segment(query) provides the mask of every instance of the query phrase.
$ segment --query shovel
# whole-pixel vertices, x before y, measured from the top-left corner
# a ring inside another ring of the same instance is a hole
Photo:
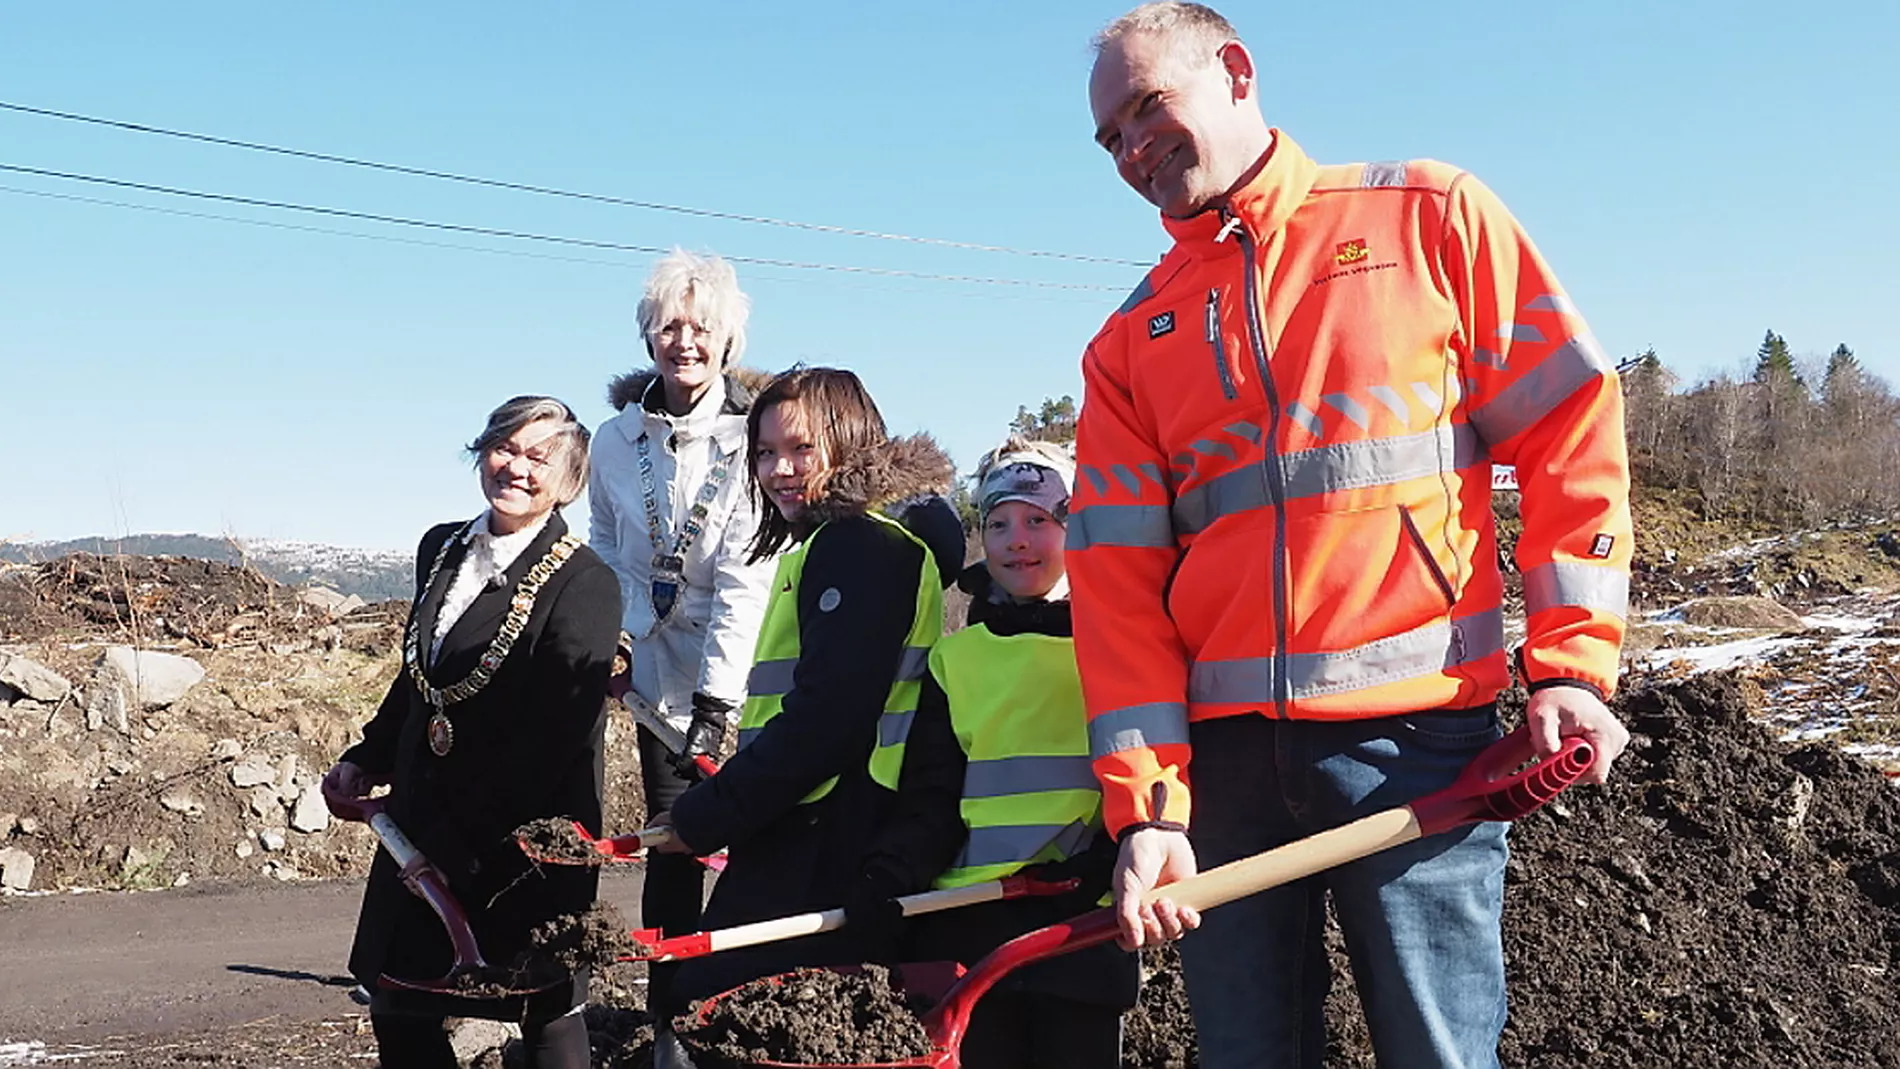
[[[836,930],[846,925],[846,910],[837,908],[663,939],[661,929],[641,929],[628,933],[640,949],[618,961],[668,962]],[[906,918],[975,904],[1022,897],[1060,894],[1074,890],[1080,882],[1075,879],[1049,881],[1018,873],[1001,880],[983,882],[950,889],[924,892],[894,899]]]
[[[686,744],[683,734],[660,715],[656,707],[631,686],[630,670],[626,673],[617,673],[609,680],[609,696],[627,710],[635,724],[650,731],[668,752],[676,756],[684,751]],[[717,773],[718,766],[708,754],[696,754],[692,760],[703,778]]]
[[[407,838],[386,811],[384,798],[346,798],[325,794],[331,812],[342,819],[367,823],[398,866],[404,884],[431,907],[440,920],[453,948],[453,964],[444,976],[431,980],[411,980],[380,974],[379,986],[457,996],[487,998],[526,994],[546,988],[559,980],[535,987],[511,987],[504,973],[485,961],[465,912],[451,892],[445,877]]]
[[[1519,819],[1543,805],[1586,773],[1595,759],[1591,746],[1581,737],[1566,738],[1557,753],[1514,772],[1534,754],[1530,737],[1522,727],[1480,753],[1450,786],[1417,800],[1268,851],[1247,857],[1145,893],[1145,901],[1164,898],[1201,911],[1424,837],[1482,821]],[[1031,963],[1113,940],[1119,931],[1115,910],[1106,907],[1023,935],[997,948],[954,984],[920,1022],[933,1045],[930,1053],[902,1061],[873,1063],[795,1063],[766,1059],[741,1064],[745,1067],[782,1067],[786,1069],[961,1069],[960,1044],[977,1001],[1008,973]],[[736,988],[701,1002],[695,1017],[703,1023]],[[679,1037],[691,1049],[691,1033]],[[698,1064],[716,1064],[710,1057]]]

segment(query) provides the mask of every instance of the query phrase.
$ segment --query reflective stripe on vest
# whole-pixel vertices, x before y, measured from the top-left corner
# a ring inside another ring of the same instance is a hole
[[[1369,688],[1441,672],[1497,654],[1504,649],[1502,611],[1495,609],[1450,621],[1440,621],[1353,649],[1315,653],[1289,653],[1285,657],[1290,695],[1294,700]],[[1189,697],[1193,703],[1250,704],[1263,709],[1270,707],[1279,691],[1277,658],[1270,656],[1221,660],[1199,659],[1190,666]]]
[[[960,810],[969,835],[955,863],[934,882],[939,889],[1004,878],[1030,864],[1066,859],[1089,847],[1101,825],[1101,793],[1090,766],[1089,733],[1071,639],[1037,634],[998,636],[980,624],[941,638],[930,654],[930,670],[948,699],[952,728],[967,760]]]
[[[873,512],[868,516],[901,532],[922,551],[915,613],[897,663],[878,727],[878,740],[868,764],[872,779],[889,789],[896,789],[902,765],[905,741],[917,706],[932,644],[941,632],[942,586],[935,556],[927,546],[900,523]],[[807,551],[825,527],[821,526],[803,541],[779,558],[768,605],[758,637],[738,734],[738,745],[743,749],[783,708],[783,697],[791,691],[800,654],[798,598]],[[838,777],[832,776],[802,799],[800,804],[817,801],[830,792]]]

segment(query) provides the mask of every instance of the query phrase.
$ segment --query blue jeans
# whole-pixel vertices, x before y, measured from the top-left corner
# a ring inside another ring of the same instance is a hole
[[[1485,823],[1418,840],[1210,910],[1180,946],[1203,1069],[1271,1069],[1322,1066],[1325,1051],[1324,1002],[1332,979],[1323,943],[1326,894],[1331,893],[1380,1069],[1495,1069],[1506,1004],[1500,921],[1507,850],[1504,823]],[[1192,842],[1202,871],[1416,799],[1449,784],[1475,755],[1501,735],[1493,706],[1341,722],[1285,721],[1249,714],[1196,723],[1191,726]]]

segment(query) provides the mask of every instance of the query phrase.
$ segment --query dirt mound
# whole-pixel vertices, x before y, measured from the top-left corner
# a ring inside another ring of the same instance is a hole
[[[926,1008],[894,985],[890,971],[881,965],[868,964],[849,972],[815,969],[753,981],[716,1000],[696,1004],[691,1012],[677,1019],[678,1034],[692,1046],[695,1063],[705,1069],[745,1066],[768,1060],[797,1064],[868,1064],[900,1062],[927,1054],[932,1046],[916,1016]]]
[[[1792,610],[1771,599],[1755,596],[1719,596],[1696,599],[1683,603],[1678,609],[1684,622],[1695,626],[1776,630],[1795,630],[1803,627],[1800,617]]]
[[[283,586],[245,567],[183,557],[96,556],[82,553],[36,564],[0,565],[0,649],[54,673],[70,691],[57,700],[35,700],[0,686],[0,845],[32,856],[30,889],[166,887],[185,881],[361,876],[377,848],[366,828],[330,821],[312,794],[317,779],[358,736],[397,673],[407,602],[364,605],[326,592]],[[188,657],[204,670],[203,678],[170,704],[127,708],[119,719],[94,715],[104,651],[118,645]],[[608,827],[639,827],[643,813],[637,797],[637,761],[623,716],[610,719],[607,754]]]

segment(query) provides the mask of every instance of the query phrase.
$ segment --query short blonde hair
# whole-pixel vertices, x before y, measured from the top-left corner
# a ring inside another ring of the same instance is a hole
[[[1180,39],[1176,44],[1205,45],[1204,62],[1212,62],[1216,51],[1228,41],[1238,40],[1238,33],[1230,22],[1212,8],[1202,4],[1175,0],[1161,0],[1140,5],[1116,19],[1096,35],[1092,43],[1097,54],[1121,39],[1135,34],[1152,34]]]
[[[727,344],[722,357],[722,367],[739,363],[746,345],[746,328],[751,301],[740,289],[734,268],[724,259],[712,254],[701,255],[675,248],[657,261],[648,277],[636,314],[641,332],[648,340],[669,322],[691,313],[699,322],[727,337]]]

